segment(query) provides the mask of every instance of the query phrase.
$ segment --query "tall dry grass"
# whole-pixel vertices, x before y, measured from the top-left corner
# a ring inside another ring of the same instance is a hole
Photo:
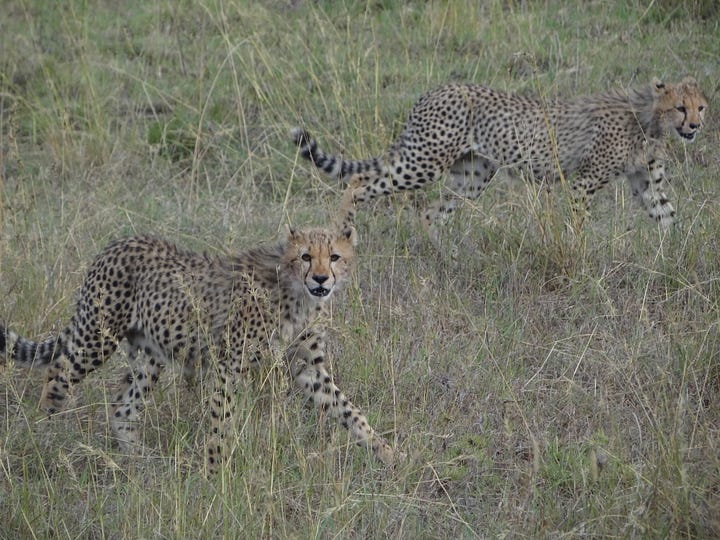
[[[570,231],[562,189],[548,195],[534,186],[500,177],[478,201],[468,202],[444,232],[444,240],[458,248],[455,261],[433,250],[414,211],[441,188],[374,202],[358,214],[359,261],[354,284],[333,307],[330,356],[338,383],[409,458],[391,470],[379,466],[290,394],[281,369],[264,369],[243,386],[232,467],[210,481],[199,475],[204,419],[201,390],[189,391],[169,369],[144,416],[145,454],[125,457],[111,444],[106,405],[127,360],[122,354],[78,386],[72,408],[49,419],[36,409],[42,376],[5,367],[0,372],[0,538],[266,537],[285,538],[630,537],[712,537],[720,535],[718,316],[718,124],[714,108],[720,55],[717,12],[706,16],[692,6],[674,11],[666,3],[544,2],[247,2],[243,1],[91,3],[75,0],[54,4],[26,0],[4,5],[0,36],[0,320],[26,336],[39,337],[61,329],[72,313],[76,290],[95,254],[111,239],[140,231],[165,236],[186,247],[219,253],[276,238],[284,223],[321,224],[330,219],[341,189],[299,160],[287,137],[290,126],[305,125],[329,148],[357,158],[379,153],[394,139],[412,103],[428,88],[449,80],[478,81],[508,91],[565,96],[642,83],[656,74],[671,80],[693,73],[706,89],[711,106],[705,131],[693,146],[670,145],[668,166],[680,225],[665,236],[631,203],[626,184],[611,185],[598,197],[582,230]]]

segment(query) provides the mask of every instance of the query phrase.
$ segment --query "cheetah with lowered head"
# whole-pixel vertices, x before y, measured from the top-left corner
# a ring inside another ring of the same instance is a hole
[[[623,175],[628,177],[634,197],[639,198],[650,217],[666,228],[673,224],[675,211],[664,191],[665,172],[661,157],[661,138],[669,132],[684,142],[692,142],[702,126],[708,104],[696,81],[688,76],[676,84],[665,84],[656,78],[649,84],[625,91],[619,90],[565,100],[548,101],[512,95],[474,84],[449,84],[430,91],[416,102],[399,137],[382,157],[360,160],[348,160],[324,153],[307,131],[296,127],[291,133],[301,155],[329,175],[345,180],[354,179],[353,196],[357,203],[394,192],[421,188],[448,173],[447,187],[442,196],[425,211],[423,222],[435,240],[437,232],[431,226],[442,221],[459,205],[462,197],[477,198],[500,168],[511,167],[521,169],[537,180],[552,180],[564,175],[573,177],[573,193],[583,212],[588,210],[591,196],[610,181]]]
[[[181,361],[190,373],[196,364],[208,367],[214,385],[209,395],[211,430],[206,447],[208,472],[214,473],[227,456],[225,438],[232,420],[237,378],[279,346],[283,348],[293,382],[314,405],[339,421],[359,445],[368,447],[381,462],[392,463],[395,454],[385,440],[374,431],[363,414],[333,382],[325,366],[325,342],[322,319],[329,299],[349,278],[354,255],[355,231],[350,224],[354,210],[351,201],[337,230],[314,228],[289,231],[286,239],[274,245],[259,247],[231,256],[219,257],[185,251],[166,241],[144,236],[122,239],[107,246],[90,267],[81,288],[74,317],[62,332],[41,342],[28,340],[0,325],[0,354],[23,366],[46,367],[47,373],[40,406],[52,413],[61,409],[72,386],[109,359],[123,338],[129,341],[132,357],[140,350],[145,363],[127,375],[127,381],[115,402],[111,425],[123,448],[130,449],[138,443],[135,424],[143,402],[156,383],[166,361]]]

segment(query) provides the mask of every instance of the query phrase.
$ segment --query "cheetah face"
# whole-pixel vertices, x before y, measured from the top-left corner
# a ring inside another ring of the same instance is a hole
[[[666,130],[674,132],[680,140],[687,143],[693,141],[702,126],[707,106],[707,101],[694,78],[686,76],[679,84],[670,84],[664,85],[660,83],[657,87],[659,92],[658,103],[659,114]]]
[[[354,254],[354,230],[351,226],[338,233],[333,233],[324,229],[313,229],[302,231],[290,231],[288,238],[288,258],[293,274],[314,301],[326,301],[334,291],[350,277],[350,267]]]

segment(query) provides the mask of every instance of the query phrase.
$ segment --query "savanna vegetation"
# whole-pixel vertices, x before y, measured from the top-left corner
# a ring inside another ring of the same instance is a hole
[[[360,208],[358,258],[353,285],[334,301],[329,354],[337,382],[406,458],[391,468],[378,463],[296,398],[280,365],[267,365],[244,384],[231,464],[214,479],[201,475],[206,424],[202,387],[186,388],[179,370],[167,369],[144,416],[142,456],[126,456],[112,443],[108,403],[129,360],[121,353],[77,387],[71,408],[50,418],[37,408],[43,375],[6,364],[0,368],[0,538],[438,538],[555,537],[708,538],[720,536],[720,186],[720,124],[715,106],[720,77],[720,12],[714,2],[626,1],[325,1],[163,0],[115,2],[21,0],[3,3],[0,21],[0,320],[26,337],[46,337],[68,322],[84,272],[102,247],[120,236],[149,232],[187,247],[219,254],[275,239],[287,224],[321,225],[331,221],[343,188],[299,159],[288,135],[293,125],[309,128],[327,149],[357,158],[379,154],[393,141],[414,101],[425,91],[446,81],[471,81],[518,93],[567,96],[643,84],[656,75],[671,82],[692,74],[705,90],[710,106],[704,130],[692,145],[669,142],[667,167],[679,223],[666,234],[638,209],[625,182],[613,183],[595,198],[591,216],[580,230],[572,226],[563,185],[549,191],[502,174],[479,200],[467,203],[443,231],[443,251],[430,242],[415,211],[443,188],[395,196]]]

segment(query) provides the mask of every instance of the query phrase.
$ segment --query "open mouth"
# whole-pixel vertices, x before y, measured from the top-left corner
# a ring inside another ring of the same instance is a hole
[[[323,297],[327,296],[330,292],[330,289],[325,288],[320,286],[317,287],[312,289],[308,289],[311,295],[318,297]]]
[[[694,140],[695,134],[695,132],[687,133],[683,133],[682,131],[678,130],[677,129],[678,134],[684,139],[690,141]]]

